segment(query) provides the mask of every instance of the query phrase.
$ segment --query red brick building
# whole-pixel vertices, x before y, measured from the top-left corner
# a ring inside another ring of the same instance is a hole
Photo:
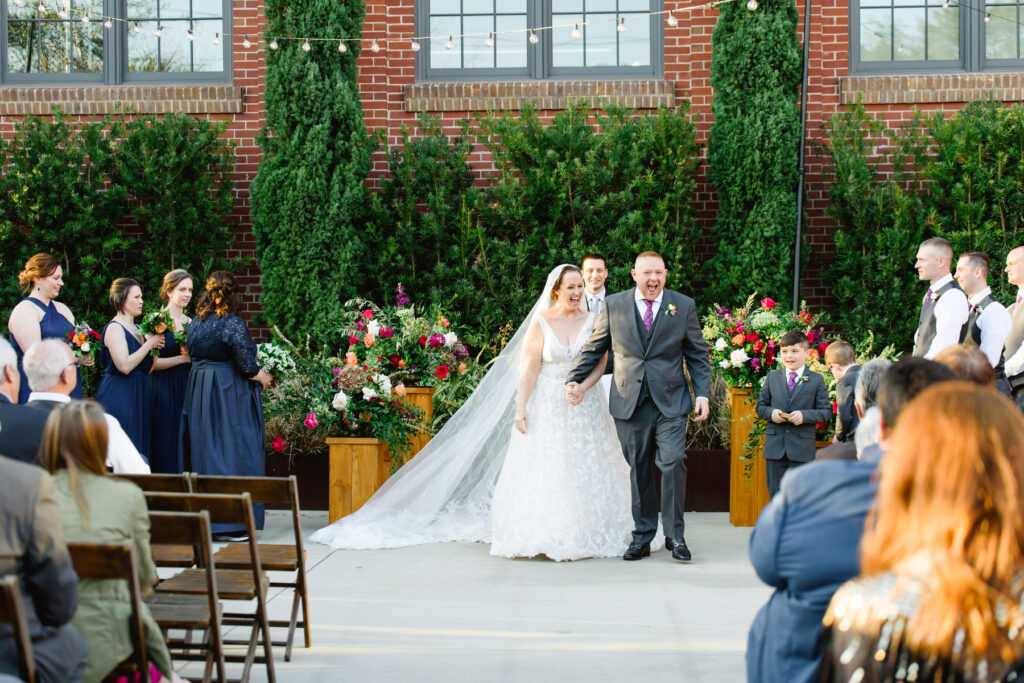
[[[711,35],[718,11],[677,0],[417,0],[367,0],[359,78],[367,128],[386,130],[388,145],[398,144],[400,127],[424,111],[439,113],[454,132],[457,121],[478,110],[517,111],[522,100],[536,100],[544,116],[551,116],[571,98],[619,102],[642,111],[689,100],[702,143],[711,126]],[[195,0],[190,3],[150,0],[124,8],[114,0],[67,3],[71,0],[2,0],[0,43],[0,135],[10,135],[16,120],[26,114],[47,114],[54,105],[81,117],[107,113],[120,101],[146,113],[178,111],[232,121],[228,134],[237,141],[238,209],[241,226],[236,255],[253,254],[248,189],[261,156],[254,139],[263,124],[263,4],[254,0]],[[993,96],[1007,102],[1024,101],[1024,63],[1017,17],[1024,0],[948,2],[941,0],[817,0],[812,3],[807,116],[809,142],[819,138],[821,126],[836,109],[862,98],[868,108],[893,120],[907,119],[913,108],[954,110],[972,99]],[[802,280],[804,296],[814,305],[826,303],[828,294],[818,266],[831,252],[824,160],[807,144],[807,239],[813,264]],[[39,7],[45,7],[48,24],[69,29],[65,55],[33,54],[31,32],[47,30],[38,21]],[[703,180],[696,196],[698,219],[710,227],[716,216],[715,195]],[[102,43],[102,58],[80,58],[72,25]],[[247,307],[257,305],[258,272],[245,273]],[[92,18],[85,30],[75,23],[75,7],[91,7]],[[471,161],[482,174],[490,163],[481,151]],[[385,171],[383,154],[376,156],[371,181]],[[559,25],[558,29],[536,31],[536,43],[529,39],[528,28]],[[115,17],[110,29],[103,26],[103,16]],[[376,40],[380,51],[366,49]]]

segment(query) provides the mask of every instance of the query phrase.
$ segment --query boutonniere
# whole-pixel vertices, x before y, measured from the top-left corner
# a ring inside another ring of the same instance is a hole
[[[676,306],[672,303],[669,303],[667,306],[666,315],[668,315],[672,316],[676,315],[677,310]]]
[[[802,375],[799,379],[799,383],[801,384],[806,383],[809,379],[807,375]]]
[[[932,304],[938,301],[941,295],[941,292],[932,292],[931,297]]]

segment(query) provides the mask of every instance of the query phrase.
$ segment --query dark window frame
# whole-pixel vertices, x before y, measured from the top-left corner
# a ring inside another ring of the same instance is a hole
[[[544,37],[549,31],[537,33],[541,39],[537,44],[527,44],[527,66],[523,68],[485,68],[432,69],[429,64],[430,56],[429,40],[421,41],[421,48],[416,55],[416,79],[422,81],[484,80],[527,80],[588,79],[603,80],[641,78],[661,78],[664,73],[664,49],[665,17],[661,14],[652,14],[647,18],[650,22],[650,64],[640,67],[552,67],[552,41]],[[527,27],[552,25],[552,0],[527,0]],[[429,35],[430,0],[417,0],[415,7],[415,32],[418,36]],[[650,12],[661,12],[664,7],[663,0],[650,0]]]

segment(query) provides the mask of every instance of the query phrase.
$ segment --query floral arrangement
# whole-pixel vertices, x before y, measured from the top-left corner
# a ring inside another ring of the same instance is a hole
[[[763,379],[774,366],[781,337],[788,332],[795,330],[806,334],[811,350],[808,365],[817,361],[820,367],[810,367],[815,371],[828,373],[820,361],[828,344],[824,341],[822,331],[817,327],[822,321],[822,314],[812,315],[804,305],[795,313],[779,310],[776,302],[769,298],[760,300],[758,307],[754,308],[756,294],[752,294],[742,308],[733,310],[717,305],[704,316],[703,336],[709,347],[712,363],[720,370],[729,386],[740,387],[759,387]]]
[[[172,318],[172,326],[175,342],[179,347],[182,353],[187,355],[187,350],[186,346],[187,338],[187,332],[190,324],[190,320],[186,319],[183,323],[179,324],[175,323]]]
[[[70,346],[75,358],[80,361],[93,361],[101,338],[100,334],[84,323],[80,323],[75,325],[74,329],[66,333],[65,340]]]
[[[176,324],[166,308],[161,308],[152,311],[145,315],[139,324],[140,330],[146,335],[163,335],[169,330],[175,333],[176,341],[177,337]],[[161,350],[155,348],[150,354],[154,356],[158,356]]]
[[[296,364],[288,350],[281,346],[271,342],[257,344],[257,362],[261,369],[279,378],[296,372]]]

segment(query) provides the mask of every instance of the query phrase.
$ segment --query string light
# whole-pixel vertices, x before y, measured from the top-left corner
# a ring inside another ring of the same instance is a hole
[[[670,11],[667,16],[666,20],[666,24],[670,27],[675,27],[678,25],[678,21],[672,12]]]
[[[221,42],[219,33],[215,33],[215,36],[213,42],[214,45],[220,45]]]
[[[581,35],[578,24],[574,24],[574,27],[571,35],[573,39],[577,40],[580,39]]]
[[[305,52],[309,52],[311,49],[311,45],[308,39],[306,39],[303,43],[301,47],[301,49]]]
[[[37,7],[37,8],[40,13],[45,12],[46,9],[44,3],[40,2]]]
[[[81,19],[81,23],[84,24],[89,24],[90,22],[88,15],[83,15]]]
[[[616,29],[620,34],[626,31],[625,21],[625,17],[620,17],[619,22]]]
[[[248,35],[244,35],[244,37],[242,43],[243,47],[247,49],[251,48],[252,44],[250,39]]]
[[[338,52],[343,53],[347,52],[347,46],[344,39],[343,39],[339,41]]]
[[[494,43],[494,41],[493,32],[489,32],[488,35],[487,39],[485,41],[485,45],[488,47],[493,47]]]
[[[535,29],[530,29],[529,33],[529,37],[528,39],[531,44],[537,44],[539,41],[539,39],[534,30]]]
[[[113,24],[114,23],[110,20],[112,19],[107,18],[104,22],[103,24],[106,29],[108,29],[112,28]]]
[[[190,28],[187,32],[187,37],[190,42],[194,42],[195,38],[195,37],[192,30]]]
[[[14,0],[14,2],[15,6],[20,7],[23,5],[23,0]]]
[[[945,9],[949,9],[950,5],[950,4],[949,0],[944,0],[943,4],[943,8]]]
[[[449,50],[453,49],[453,36],[449,35],[447,40],[444,45],[445,49]]]
[[[272,50],[276,50],[278,49],[278,45],[277,38],[273,37],[269,45],[270,49]]]
[[[370,48],[372,52],[376,53],[380,52],[381,48],[379,44],[376,39],[374,39],[371,44]]]
[[[162,36],[163,30],[162,26],[158,25],[154,33],[154,35],[158,38]]]
[[[984,20],[987,23],[989,23],[991,19],[991,13],[986,13]]]
[[[57,12],[58,19],[64,19],[67,17],[67,13],[62,9]]]
[[[410,45],[410,49],[414,52],[419,52],[420,50],[420,45],[416,40],[412,41]]]
[[[746,6],[748,10],[752,12],[757,10],[758,6],[757,0],[748,0],[747,4]]]
[[[132,29],[133,33],[137,34],[141,33],[141,26],[137,22],[133,25]]]

